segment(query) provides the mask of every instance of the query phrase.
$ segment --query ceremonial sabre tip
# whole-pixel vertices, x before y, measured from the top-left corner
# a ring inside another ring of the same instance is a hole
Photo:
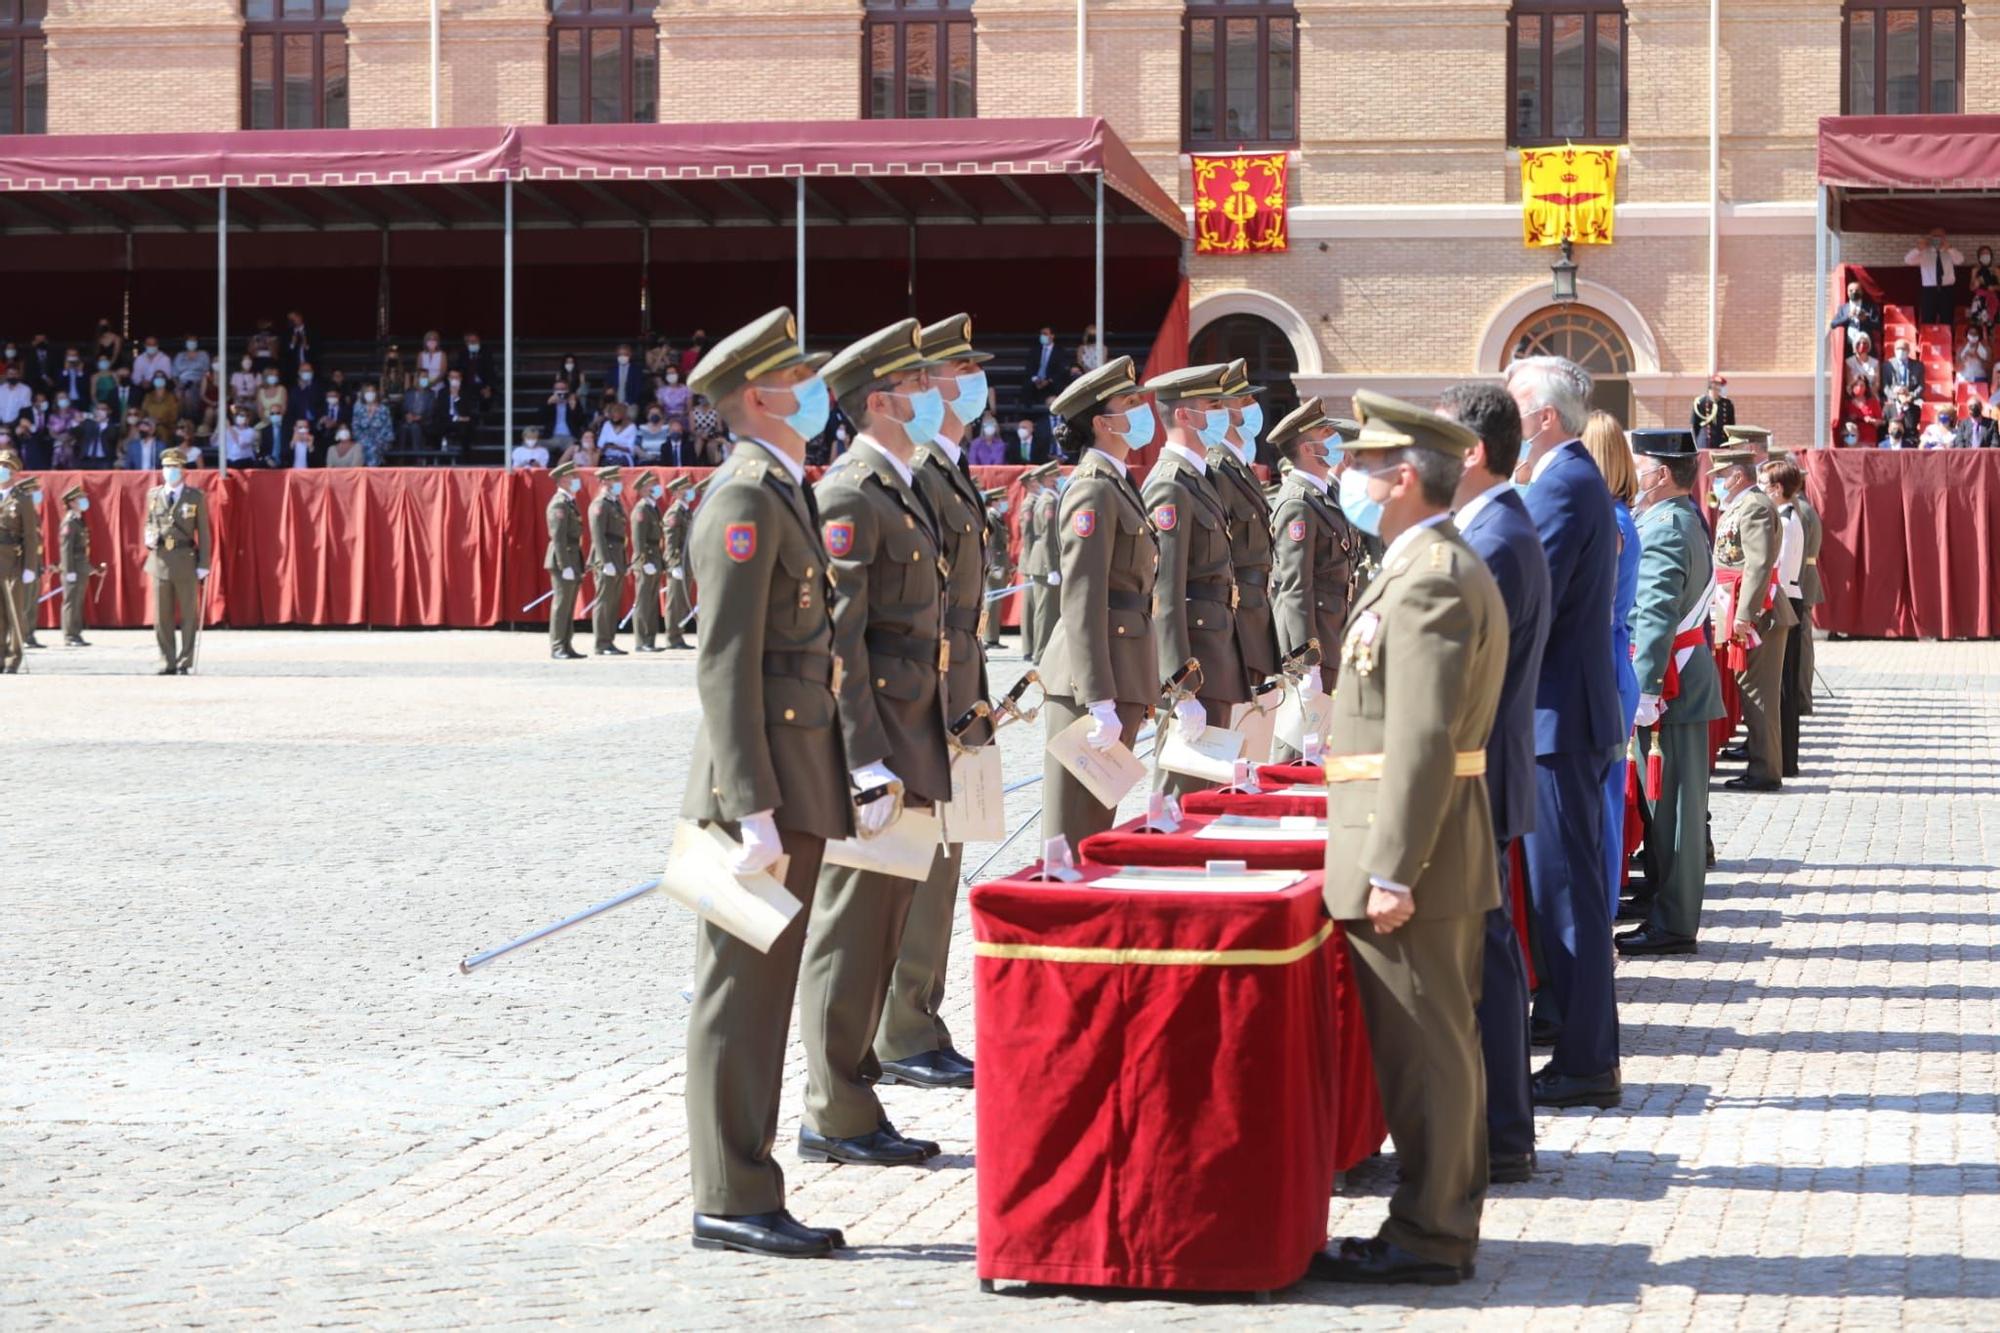
[[[657,890],[662,882],[658,877],[645,881],[609,899],[496,947],[464,958],[458,965],[459,974],[466,975],[512,952],[561,932],[580,923],[624,905]]]

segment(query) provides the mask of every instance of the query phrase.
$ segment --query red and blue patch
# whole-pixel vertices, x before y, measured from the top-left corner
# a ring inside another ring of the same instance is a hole
[[[1302,520],[1291,520],[1288,526],[1287,532],[1290,539],[1294,542],[1303,542],[1306,538],[1306,523]]]
[[[829,556],[838,559],[847,557],[853,549],[855,532],[854,524],[850,522],[830,522],[825,524],[823,532],[825,548]]]
[[[1082,538],[1089,538],[1095,533],[1097,516],[1093,510],[1084,509],[1077,512],[1073,517],[1073,527],[1076,534]]]
[[[755,523],[727,524],[724,535],[725,550],[731,560],[740,563],[746,562],[754,557],[757,545],[757,536]]]
[[[1173,530],[1177,525],[1177,506],[1173,504],[1162,504],[1155,507],[1153,511],[1153,518],[1155,526],[1162,532]]]

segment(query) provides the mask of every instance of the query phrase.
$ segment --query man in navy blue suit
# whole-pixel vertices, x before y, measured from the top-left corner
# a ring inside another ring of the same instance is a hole
[[[1510,844],[1533,828],[1535,813],[1535,699],[1549,623],[1550,577],[1539,534],[1510,480],[1520,455],[1522,427],[1518,408],[1505,390],[1491,383],[1463,383],[1445,393],[1438,410],[1476,432],[1482,443],[1468,452],[1455,499],[1455,522],[1465,540],[1486,563],[1501,591],[1509,629],[1505,676],[1488,749],[1487,778],[1498,857],[1504,883]],[[1482,991],[1476,1009],[1486,1069],[1490,1183],[1527,1181],[1535,1167],[1526,973],[1508,894],[1501,904],[1486,915]]]
[[[1616,1107],[1621,1094],[1602,792],[1611,764],[1622,758],[1617,685],[1612,663],[1611,628],[1619,539],[1609,487],[1578,438],[1588,413],[1591,378],[1582,368],[1560,357],[1531,357],[1510,365],[1506,385],[1521,413],[1528,489],[1525,502],[1546,554],[1551,584],[1549,650],[1543,655],[1535,706],[1535,823],[1524,847],[1543,980],[1560,1024],[1551,1061],[1533,1079],[1533,1099],[1536,1105]]]

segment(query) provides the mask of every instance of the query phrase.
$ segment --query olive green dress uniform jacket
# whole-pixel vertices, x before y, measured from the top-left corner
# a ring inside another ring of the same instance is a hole
[[[1282,659],[1316,637],[1323,655],[1323,683],[1332,688],[1337,677],[1335,656],[1346,620],[1358,559],[1355,529],[1327,496],[1293,471],[1282,484],[1272,518],[1274,563],[1271,595],[1278,651]]]
[[[1278,658],[1269,593],[1273,556],[1270,504],[1257,478],[1233,451],[1225,447],[1208,451],[1209,473],[1228,513],[1239,600],[1236,615],[1236,632],[1243,665],[1253,685],[1277,673]]]
[[[1078,465],[1060,502],[1058,526],[1060,537],[1058,616],[1046,648],[1040,675],[1048,694],[1071,699],[1081,706],[1107,701],[1150,708],[1157,701],[1161,684],[1150,628],[1159,553],[1158,542],[1137,487],[1102,454],[1090,451]]]
[[[558,492],[551,498],[545,514],[549,537],[544,564],[551,574],[552,590],[549,617],[549,638],[552,648],[558,645],[568,649],[573,634],[576,602],[584,569],[581,541],[583,519],[573,496],[559,484]],[[578,577],[565,579],[561,573],[565,569],[573,570]]]
[[[635,645],[652,647],[660,630],[659,582],[666,572],[662,516],[655,501],[649,495],[642,495],[631,510],[632,574],[635,580],[634,613]],[[653,565],[655,572],[648,575],[645,569],[646,564]]]
[[[0,669],[13,670],[20,664],[31,621],[22,615],[20,599],[16,595],[24,572],[41,570],[41,530],[38,512],[25,490],[16,485],[0,499],[0,581],[0,648]]]
[[[153,581],[156,642],[163,664],[191,668],[201,614],[198,570],[210,567],[212,550],[212,533],[207,496],[183,480],[177,502],[168,503],[169,488],[161,484],[148,492],[144,533],[153,540],[144,567]],[[176,620],[181,626],[179,646],[175,644]]]
[[[684,498],[679,498],[669,507],[662,520],[665,552],[665,574],[668,579],[667,606],[665,632],[669,645],[680,646],[687,628],[685,622],[694,609],[691,597],[692,571],[687,560],[687,544],[693,521],[694,507]],[[681,577],[673,577],[677,569]]]
[[[1040,519],[1038,526],[1038,542],[1043,573],[1030,593],[1040,599],[1036,617],[1035,660],[1039,663],[1051,637],[1060,612],[1059,588],[1049,581],[1051,577],[1060,577],[1061,520],[1061,495],[1050,485],[1039,496],[1035,507]]]
[[[592,542],[592,551],[596,582],[596,595],[592,618],[595,644],[599,648],[610,646],[614,642],[623,607],[623,594],[626,581],[630,574],[629,519],[623,504],[606,488],[592,500],[588,513]],[[606,574],[606,564],[617,568],[617,575]]]
[[[918,446],[913,459],[914,484],[939,524],[945,570],[943,621],[950,654],[944,685],[946,719],[955,721],[978,700],[989,696],[986,663],[980,640],[980,623],[985,606],[983,576],[988,551],[1006,539],[1005,528],[990,523],[982,493],[937,444]],[[976,742],[984,738],[984,728],[976,728],[967,739]]]
[[[1778,780],[1782,773],[1780,714],[1786,636],[1798,619],[1782,589],[1776,593],[1768,610],[1761,607],[1782,547],[1782,523],[1776,504],[1754,485],[1738,495],[1716,523],[1713,563],[1725,569],[1741,569],[1743,576],[1738,596],[1738,624],[1749,623],[1761,636],[1758,645],[1748,651],[1745,670],[1738,672],[1748,755],[1747,777]]]
[[[1161,682],[1169,678],[1192,656],[1203,667],[1199,697],[1226,705],[1246,701],[1250,696],[1235,624],[1238,590],[1235,577],[1229,519],[1217,490],[1218,479],[1202,473],[1171,449],[1163,449],[1141,492],[1158,539],[1159,557],[1152,628],[1156,649],[1156,671]],[[1229,720],[1224,716],[1209,719],[1220,726]]]
[[[89,527],[85,516],[72,510],[65,514],[60,530],[62,589],[62,628],[66,640],[80,637],[84,626],[84,612],[89,593],[91,572]]]

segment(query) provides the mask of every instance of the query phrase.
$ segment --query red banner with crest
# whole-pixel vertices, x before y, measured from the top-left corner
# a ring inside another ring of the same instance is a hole
[[[1195,208],[1195,254],[1236,254],[1279,253],[1288,250],[1288,154],[1283,152],[1192,157]]]

